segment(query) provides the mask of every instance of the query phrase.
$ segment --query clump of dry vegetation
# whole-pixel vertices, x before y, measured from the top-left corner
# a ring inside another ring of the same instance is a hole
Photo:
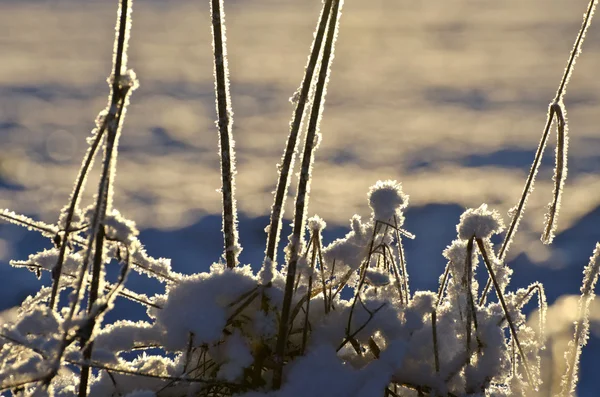
[[[0,389],[18,396],[245,396],[508,396],[535,395],[541,384],[540,351],[545,347],[544,327],[546,304],[543,286],[538,283],[516,291],[508,291],[512,271],[505,259],[522,217],[553,125],[557,132],[555,186],[541,240],[550,245],[556,229],[561,196],[567,173],[568,131],[564,95],[597,2],[591,1],[556,95],[549,106],[547,122],[522,195],[514,209],[499,251],[495,250],[490,238],[505,231],[502,215],[484,205],[466,210],[458,221],[457,236],[442,254],[449,260],[436,291],[411,291],[402,240],[416,238],[402,226],[409,198],[398,181],[377,181],[368,193],[371,218],[352,217],[348,234],[326,246],[321,235],[327,224],[319,216],[307,217],[314,154],[322,137],[319,129],[344,0],[324,0],[302,83],[293,100],[295,106],[273,203],[264,260],[258,274],[238,263],[237,214],[235,196],[235,161],[223,1],[211,0],[216,103],[222,182],[224,260],[211,266],[210,271],[187,276],[172,271],[169,260],[149,257],[139,239],[135,223],[123,217],[113,206],[118,148],[129,100],[138,83],[135,73],[127,66],[127,53],[131,20],[131,0],[120,0],[108,105],[98,116],[74,189],[56,224],[46,224],[3,209],[0,218],[38,231],[53,241],[55,247],[31,255],[26,261],[13,261],[11,265],[51,274],[52,284],[23,302],[16,320],[0,328]],[[562,396],[574,394],[581,350],[589,334],[588,313],[600,267],[600,244],[585,270],[575,334],[567,355],[568,369],[562,381]],[[302,131],[305,129],[292,230],[281,266],[276,263],[284,206]],[[129,299],[146,307],[150,321],[104,323],[103,318],[121,299]],[[127,288],[127,277],[131,270],[157,279],[165,285],[165,292],[150,297]],[[82,209],[80,200],[96,156],[102,151],[101,176],[94,203]],[[522,309],[536,294],[541,315],[538,333],[528,325]],[[119,265],[115,283],[106,280],[110,263]],[[479,287],[475,275],[479,269],[488,275],[487,284]],[[145,351],[133,360],[131,351]]]

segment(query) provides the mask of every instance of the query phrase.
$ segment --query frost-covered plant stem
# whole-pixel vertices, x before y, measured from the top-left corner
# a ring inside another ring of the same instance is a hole
[[[503,294],[512,272],[494,252],[489,238],[505,229],[500,215],[485,206],[465,211],[457,228],[458,238],[443,253],[449,261],[437,291],[415,291],[411,298],[401,236],[415,238],[402,228],[408,198],[397,181],[378,181],[368,195],[373,214],[367,223],[354,215],[348,235],[322,248],[321,231],[326,225],[318,216],[305,221],[314,159],[342,0],[325,0],[303,83],[305,107],[314,92],[302,162],[292,235],[286,251],[287,273],[285,282],[275,266],[275,247],[269,257],[270,240],[277,247],[284,201],[303,115],[298,104],[285,155],[292,153],[280,176],[282,202],[275,201],[262,271],[256,275],[249,266],[235,266],[238,252],[233,178],[234,168],[222,0],[212,0],[215,79],[220,137],[229,142],[226,151],[221,144],[222,177],[229,163],[231,217],[226,217],[225,177],[223,183],[225,255],[227,263],[212,264],[210,271],[184,276],[172,272],[167,262],[150,258],[141,245],[135,225],[111,207],[119,138],[130,93],[136,86],[134,74],[126,69],[126,51],[130,20],[130,1],[120,0],[108,109],[101,113],[72,196],[57,225],[49,225],[0,209],[0,218],[35,229],[55,242],[56,247],[31,255],[27,261],[11,261],[12,266],[25,267],[34,272],[52,271],[62,255],[54,295],[66,288],[74,289],[69,307],[59,311],[41,304],[49,300],[52,288],[45,287],[23,302],[16,319],[0,327],[0,392],[12,387],[14,395],[49,396],[193,396],[288,397],[320,395],[367,396],[494,396],[521,395],[541,384],[539,352],[543,347],[521,309],[537,291],[540,311],[540,330],[544,330],[546,306],[543,287],[535,283],[512,294]],[[588,336],[587,312],[600,269],[600,242],[585,272],[578,318],[563,384],[563,397],[569,396],[577,380],[580,351]],[[549,109],[549,124],[558,118],[558,139],[554,197],[545,236],[552,237],[566,171],[566,116],[561,93]],[[150,321],[120,320],[112,324],[102,324],[104,314],[119,294],[147,306]],[[81,223],[77,204],[99,143],[105,143],[99,188]],[[148,298],[123,288],[130,267],[168,282],[164,293]],[[500,303],[476,304],[477,249],[482,257]],[[105,282],[104,264],[114,259],[122,265],[116,284]],[[120,354],[148,348],[160,348],[162,353],[146,354],[130,361]],[[340,296],[347,283],[354,292],[350,301]],[[588,24],[595,4],[593,0],[585,18]],[[305,222],[310,230],[310,240],[305,244]],[[88,295],[86,312],[81,308],[86,290]],[[226,224],[230,222],[232,235],[226,233]],[[527,383],[521,382],[521,373],[526,372]],[[97,376],[89,375],[92,368],[98,369]],[[227,236],[236,240],[228,246]]]
[[[115,175],[119,139],[125,115],[128,98],[136,83],[131,81],[125,84],[121,82],[122,73],[127,70],[126,63],[127,59],[126,50],[130,33],[130,18],[132,0],[121,0],[117,20],[117,35],[115,45],[115,61],[114,65],[110,108],[109,115],[107,142],[100,186],[98,193],[94,216],[92,222],[92,231],[84,259],[88,260],[92,249],[91,235],[96,239],[94,247],[95,252],[92,270],[92,278],[89,291],[87,315],[91,315],[98,298],[98,291],[102,282],[102,267],[104,263],[104,245],[105,235],[102,224],[112,202],[112,187]],[[83,353],[83,358],[86,362],[92,358],[93,342],[88,344],[97,321],[91,319],[90,334],[82,339]],[[78,393],[79,397],[86,397],[90,367],[84,364],[81,368],[80,383]],[[113,109],[116,109],[114,119],[110,117]],[[70,311],[69,320],[73,314],[74,304]]]
[[[584,18],[571,52],[565,69],[554,99],[549,106],[546,123],[528,176],[520,199],[515,210],[498,255],[499,260],[504,260],[519,226],[529,196],[533,190],[535,179],[539,169],[552,125],[558,109],[562,112],[559,116],[558,135],[560,141],[560,123],[564,121],[563,130],[567,130],[563,100],[577,59],[581,52],[586,33],[591,23],[598,0],[590,0]],[[555,218],[557,215],[561,191],[566,177],[566,169],[561,176],[558,176],[559,168],[557,163],[554,181],[555,185],[554,203],[550,207],[550,216],[546,217],[546,232],[542,237],[543,242],[552,241],[549,237],[556,226]],[[480,304],[484,302],[491,285],[489,277],[480,299]],[[562,165],[566,167],[566,157]],[[557,162],[559,157],[557,147]]]
[[[88,171],[92,168],[97,149],[104,136],[109,120],[114,119],[114,111],[111,118],[111,113],[106,115],[102,115],[100,124],[95,131],[95,137],[84,158],[84,161],[80,169],[75,187],[70,199],[70,203],[68,208],[64,226],[64,234],[61,239],[58,232],[55,240],[60,241],[60,249],[58,261],[52,271],[52,290],[49,307],[54,310],[58,302],[58,287],[60,280],[65,255],[74,215],[79,202],[80,197],[85,187]],[[118,41],[117,47],[121,46],[121,52],[116,49],[115,66],[119,68],[119,74],[123,61],[123,56],[122,51],[125,45],[125,41],[122,42]],[[116,96],[114,94],[111,103],[115,103]],[[115,91],[115,86],[116,82],[113,82],[113,94]],[[111,106],[109,112],[116,109]]]
[[[402,241],[401,237],[400,228],[398,224],[398,219],[397,215],[394,215],[394,230],[397,244],[398,248],[399,264],[402,274],[404,293],[400,297],[404,297],[404,301],[408,304],[410,297],[410,291],[409,287],[408,274]],[[399,270],[395,264],[394,264],[394,270],[396,274],[397,278]],[[409,235],[413,238],[415,236]]]
[[[439,358],[438,338],[437,329],[437,313],[435,308],[431,313],[432,331],[433,348],[434,354],[434,361],[436,374],[439,374],[440,369]]]
[[[557,142],[555,160],[553,199],[548,208],[548,212],[546,215],[546,224],[541,239],[544,244],[550,244],[553,240],[557,224],[558,211],[560,207],[561,199],[564,186],[567,175],[568,129],[566,119],[566,110],[561,102],[552,103],[557,120]]]
[[[452,263],[450,260],[446,265],[443,275],[441,278],[440,284],[438,288],[438,293],[436,307],[437,308],[441,302],[447,286],[450,274],[450,271]]]
[[[365,260],[361,266],[359,272],[360,278],[357,287],[356,287],[349,314],[346,329],[346,336],[350,335],[351,325],[355,307],[357,302],[360,297],[360,291],[364,284],[368,267],[370,262],[373,251],[374,243],[380,224],[376,221],[373,227],[373,232],[369,246],[368,254]]]
[[[311,171],[313,160],[313,152],[316,143],[319,123],[324,102],[326,87],[329,76],[330,60],[333,54],[335,40],[337,33],[342,0],[333,0],[329,21],[326,40],[322,55],[318,81],[316,86],[309,124],[306,136],[303,158],[296,199],[294,221],[294,227],[289,246],[289,257],[287,269],[286,282],[276,346],[275,357],[276,361],[273,377],[273,389],[279,389],[281,385],[285,351],[287,342],[290,310],[296,273],[296,269],[305,221],[305,214],[310,188]]]
[[[304,111],[307,103],[311,85],[313,83],[315,71],[320,52],[331,9],[332,0],[325,0],[318,23],[315,37],[313,42],[310,57],[305,72],[296,106],[290,126],[290,132],[279,172],[279,178],[275,195],[275,199],[272,207],[269,230],[267,240],[266,257],[274,262],[276,260],[277,248],[281,231],[281,221],[283,216],[285,201],[291,178],[290,172],[293,168],[297,145],[299,132],[301,128]]]
[[[525,370],[528,382],[531,387],[535,386],[529,367],[527,360],[527,358],[524,353],[513,322],[501,288],[495,276],[495,274],[483,241],[481,238],[476,238],[477,244],[482,256],[485,265],[488,271],[490,278],[492,281],[503,310],[510,329],[513,340],[516,344]]]
[[[93,306],[98,298],[98,292],[101,274],[101,269],[104,259],[103,250],[104,252],[104,233],[103,228],[100,228],[96,238],[94,261],[92,268],[92,278],[89,291],[87,312],[88,316],[92,312]],[[89,377],[90,367],[86,365],[81,366],[80,383],[78,394],[79,397],[85,397],[87,394],[87,388]],[[82,340],[83,350],[83,358],[86,362],[91,359],[93,348],[93,341],[89,342],[89,337]],[[95,328],[95,322],[92,322],[91,329]]]
[[[320,235],[320,233],[316,233],[316,244],[318,251],[320,268],[320,272],[322,285],[322,289],[324,304],[324,311],[326,314],[329,313],[329,309],[330,305],[328,302],[327,288],[325,274],[325,269],[324,271],[325,264],[323,260],[322,249],[322,245]],[[331,302],[331,291],[330,289],[329,302]]]
[[[600,271],[600,243],[598,243],[589,262],[584,271],[584,276],[578,308],[578,315],[573,338],[569,343],[568,351],[564,354],[567,361],[567,370],[562,379],[561,385],[562,390],[559,396],[568,397],[573,395],[577,382],[580,359],[582,348],[587,344],[587,340],[589,336],[589,306],[595,297],[594,288],[597,282]]]
[[[110,79],[111,85],[111,92],[108,111],[103,122],[106,126],[107,136],[103,166],[88,238],[87,246],[74,291],[74,298],[71,303],[65,323],[69,325],[80,302],[84,281],[91,255],[95,251],[92,273],[92,281],[88,303],[88,313],[91,313],[94,304],[98,296],[98,292],[101,282],[101,268],[104,263],[102,253],[104,246],[104,233],[100,230],[108,208],[111,204],[112,188],[116,166],[118,140],[123,122],[129,93],[136,87],[135,77],[131,71],[125,80],[122,75],[126,67],[126,50],[130,29],[128,17],[131,10],[129,0],[121,0],[117,21],[117,33],[114,50],[114,69]],[[42,386],[47,387],[49,383],[56,374],[62,355],[67,347],[72,341],[67,327],[64,332],[63,338],[52,370],[45,379]],[[81,369],[79,396],[87,396],[87,385],[89,374],[89,366],[84,365]],[[91,346],[84,350],[86,361],[91,357]],[[95,325],[92,320],[89,338]],[[83,344],[88,343],[84,336]],[[64,240],[63,246],[67,244]]]
[[[214,60],[215,88],[216,97],[217,123],[219,131],[219,145],[220,149],[222,185],[221,189],[223,210],[223,227],[226,263],[228,268],[237,267],[239,254],[237,224],[237,213],[235,197],[235,161],[234,142],[232,134],[233,114],[230,103],[229,82],[229,76],[226,45],[225,15],[222,0],[211,0],[211,12]]]
[[[95,235],[95,245],[89,240],[83,268],[87,268],[86,263],[94,246],[94,257],[92,269],[92,278],[89,290],[88,305],[88,314],[91,314],[97,299],[99,287],[102,282],[101,278],[104,261],[104,247],[105,235],[102,224],[111,203],[110,199],[116,164],[118,141],[121,130],[126,108],[127,97],[130,91],[130,87],[124,87],[119,84],[113,87],[113,98],[117,97],[117,103],[113,105],[118,108],[116,119],[109,124],[107,142],[100,187],[98,193],[94,216],[92,222],[92,229]],[[121,0],[121,16],[119,28],[119,35],[127,35],[129,31],[126,27],[129,10],[128,0]],[[79,396],[85,397],[89,371],[89,367],[85,366],[82,369]],[[90,360],[93,346],[89,344],[84,350],[84,360]],[[114,77],[117,82],[121,75],[115,73]],[[73,305],[70,312],[70,318],[73,314]],[[92,321],[92,331],[96,322]],[[81,343],[86,344],[85,338]],[[120,51],[125,51],[121,46]]]
[[[75,212],[79,202],[80,196],[84,189],[89,169],[92,168],[97,149],[103,137],[106,128],[107,118],[102,121],[101,127],[96,131],[96,135],[92,144],[89,148],[79,172],[75,188],[71,196],[64,227],[64,234],[60,239],[60,230],[57,234],[60,244],[59,257],[57,262],[52,271],[52,290],[49,306],[53,311],[58,303],[58,293],[60,280],[62,273],[62,266],[64,262],[66,250],[68,246],[72,223]]]
[[[474,306],[472,290],[473,286],[473,273],[472,269],[473,249],[473,245],[475,236],[474,236],[468,240],[467,251],[463,283],[463,287],[465,287],[467,296],[466,321],[466,342],[467,362],[467,366],[470,366],[471,362],[471,344],[472,332],[471,325],[474,324],[477,331],[477,325],[476,310]]]
[[[315,267],[318,247],[317,249],[318,238],[317,236],[319,232],[317,231],[313,231],[312,245],[311,260],[308,277],[308,288],[307,293],[310,298],[312,291],[313,275]],[[308,339],[308,330],[310,326],[309,321],[310,305],[311,299],[307,299],[306,305],[302,339],[301,354],[304,354],[306,346]]]

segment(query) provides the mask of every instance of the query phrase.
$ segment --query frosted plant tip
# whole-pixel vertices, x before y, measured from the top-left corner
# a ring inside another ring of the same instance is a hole
[[[459,240],[454,240],[443,252],[443,256],[447,259],[455,264],[464,264],[466,260],[467,256],[467,245],[465,241]]]
[[[461,240],[467,240],[474,236],[483,239],[488,238],[493,234],[501,233],[504,229],[504,223],[498,211],[494,210],[488,210],[487,204],[482,204],[479,208],[475,209],[471,208],[466,210],[461,216],[459,225],[457,226],[458,236]]]
[[[307,226],[310,231],[320,231],[326,228],[326,222],[320,217],[317,215],[312,216],[314,217],[309,218],[307,222]]]
[[[381,221],[388,222],[396,215],[400,216],[402,211],[408,204],[409,196],[402,191],[401,183],[394,180],[388,180],[384,181],[378,181],[375,185],[370,188],[368,195],[369,205],[373,211],[374,218]]]

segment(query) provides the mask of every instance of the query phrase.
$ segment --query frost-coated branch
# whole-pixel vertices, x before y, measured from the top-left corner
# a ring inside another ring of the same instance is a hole
[[[211,0],[211,12],[214,58],[215,91],[216,95],[217,124],[219,132],[219,151],[221,162],[221,170],[222,184],[221,188],[223,211],[223,225],[225,257],[228,268],[237,267],[240,248],[238,244],[237,213],[235,195],[235,155],[234,148],[235,144],[232,133],[233,117],[233,112],[231,108],[229,86],[229,75],[226,44],[225,14],[222,0]]]

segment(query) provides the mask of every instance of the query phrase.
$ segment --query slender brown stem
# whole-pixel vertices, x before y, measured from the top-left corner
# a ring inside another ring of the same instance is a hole
[[[98,130],[90,148],[89,148],[83,164],[80,170],[74,190],[71,196],[70,202],[65,223],[65,229],[60,248],[57,262],[52,271],[52,290],[49,306],[53,311],[58,304],[58,287],[66,252],[68,245],[70,231],[73,219],[79,200],[80,196],[84,190],[88,172],[91,169],[97,149],[103,137],[106,128],[107,118],[104,118],[102,125]]]
[[[370,263],[373,250],[374,242],[376,238],[379,227],[377,220],[373,226],[373,231],[370,243],[368,254],[366,259],[363,263],[360,270],[360,279],[358,284],[355,290],[347,324],[346,329],[346,334],[349,335],[350,333],[353,315],[355,309],[356,303],[360,296],[360,292],[364,284],[368,267]]]
[[[118,144],[118,139],[122,126],[128,96],[135,87],[134,76],[130,76],[130,80],[122,79],[122,73],[126,66],[126,56],[125,52],[129,35],[129,16],[131,4],[128,0],[120,0],[117,23],[118,29],[114,49],[114,68],[110,81],[112,86],[108,110],[104,120],[108,132],[108,136],[104,152],[105,154],[98,192],[96,196],[95,208],[90,226],[87,247],[75,286],[75,297],[70,306],[65,322],[70,324],[81,297],[82,288],[92,252],[93,246],[97,238],[108,207],[110,203],[116,158],[116,148]],[[53,369],[44,380],[43,386],[47,387],[56,374],[65,349],[72,341],[67,328],[64,334],[56,356],[56,364],[52,366]],[[79,396],[87,396],[87,383],[80,382]],[[102,244],[95,251],[102,250],[103,237]]]
[[[550,244],[553,239],[557,224],[557,219],[563,190],[567,174],[567,162],[568,142],[566,120],[562,105],[558,103],[554,103],[553,105],[557,119],[557,141],[555,161],[555,171],[553,179],[554,183],[553,194],[553,198],[546,216],[546,225],[541,239],[544,244]]]
[[[396,235],[396,240],[398,245],[399,259],[399,263],[402,270],[402,276],[404,284],[404,292],[405,300],[407,304],[410,300],[410,293],[408,279],[408,275],[405,258],[403,246],[400,234],[399,232],[400,228],[399,228],[396,215],[394,215],[394,224],[395,228],[394,228]]]
[[[324,310],[326,315],[329,311],[328,298],[327,293],[327,289],[324,269],[325,265],[322,254],[321,245],[320,235],[318,232],[316,235],[316,246],[318,251],[321,279],[323,288]]]
[[[97,196],[95,211],[92,220],[92,226],[90,230],[90,238],[77,284],[75,297],[80,297],[84,277],[84,273],[87,269],[91,253],[94,247],[94,257],[92,269],[92,282],[90,286],[88,304],[88,314],[97,300],[102,267],[104,263],[103,253],[105,236],[101,225],[105,218],[109,204],[109,198],[113,181],[111,177],[116,159],[119,132],[122,121],[123,109],[126,100],[123,96],[117,101],[118,112],[114,125],[114,129],[109,127],[103,167],[100,185]],[[89,368],[81,367],[82,374],[80,378],[79,397],[85,397],[87,393],[87,385],[89,377]],[[93,343],[87,344],[87,340],[84,340],[84,360],[91,358]],[[127,15],[127,0],[121,0],[121,15]],[[78,300],[74,300],[70,308],[68,320],[72,318]],[[119,86],[118,92],[127,95],[127,90]],[[92,321],[91,328],[93,329],[96,321]],[[120,23],[125,24],[126,20],[121,19]],[[92,238],[96,239],[94,245]]]
[[[559,86],[553,102],[550,104],[546,122],[540,142],[522,194],[512,218],[498,255],[500,260],[504,260],[514,236],[517,230],[526,205],[527,200],[533,189],[533,184],[539,168],[552,124],[555,116],[556,108],[554,105],[562,102],[566,92],[567,86],[574,69],[575,63],[581,51],[587,29],[589,28],[598,0],[590,0],[580,29],[571,52]],[[480,304],[484,303],[488,292],[491,286],[491,281],[489,277],[480,299]]]
[[[432,311],[432,320],[431,318],[432,324],[433,344],[434,356],[434,360],[436,373],[440,374],[439,373],[440,369],[439,360],[438,339],[437,332],[437,314],[435,309],[433,310]]]
[[[501,288],[496,279],[495,274],[483,241],[479,237],[476,240],[484,262],[486,266],[502,307],[513,338],[516,344],[523,363],[528,381],[530,386],[534,386],[533,380],[526,357],[524,353],[516,331],[516,328],[509,313],[508,307],[504,298]]]
[[[408,303],[408,301],[405,301],[402,284],[401,281],[397,264],[392,259],[392,271],[394,275],[396,283],[396,287],[399,295],[400,301],[401,302]]]
[[[353,332],[347,336],[337,348],[336,351],[339,352],[347,343],[352,341],[371,321],[374,317],[385,305],[385,303],[383,303],[373,311],[369,313],[369,317],[365,323],[364,323]]]
[[[451,262],[449,261],[446,265],[442,279],[438,291],[438,296],[436,304],[436,307],[439,307],[440,304],[448,282],[450,271],[451,266]]]
[[[99,287],[101,266],[103,263],[103,254],[104,232],[103,228],[100,228],[96,240],[94,263],[92,270],[92,280],[89,291],[87,311],[89,315],[92,311],[93,306],[98,298],[98,291]],[[90,367],[86,365],[81,367],[80,380],[79,397],[87,395],[87,383],[88,385]],[[86,361],[91,359],[93,348],[93,341],[88,343],[87,339],[81,343],[85,346],[83,350],[83,359]],[[91,326],[93,331],[96,322],[93,321]]]
[[[573,339],[569,343],[568,349],[565,356],[567,363],[566,373],[563,375],[561,385],[561,395],[565,397],[570,396],[574,393],[577,382],[577,376],[580,364],[580,358],[583,346],[585,346],[589,337],[589,307],[595,297],[594,291],[600,272],[600,243],[597,243],[590,261],[584,270],[584,276],[581,288],[581,294],[578,305],[577,314]]]
[[[466,261],[463,279],[463,286],[466,288],[467,298],[468,299],[466,313],[466,342],[467,362],[467,366],[470,366],[471,360],[471,326],[473,317],[475,314],[473,311],[473,307],[471,303],[473,299],[472,292],[472,266],[473,242],[475,235],[469,239],[467,246],[467,252]]]
[[[218,122],[221,165],[223,212],[223,227],[226,263],[228,268],[234,268],[238,262],[238,251],[237,216],[235,197],[235,161],[234,142],[231,129],[233,123],[229,92],[229,77],[227,59],[224,13],[222,0],[211,0],[211,11],[214,57],[216,103]]]
[[[306,137],[302,166],[296,200],[295,210],[294,229],[290,241],[290,257],[287,268],[286,282],[275,353],[276,368],[273,375],[273,389],[277,390],[281,387],[285,351],[287,344],[287,338],[289,326],[289,317],[298,258],[298,254],[305,222],[305,212],[308,201],[309,184],[313,159],[313,151],[315,144],[317,129],[321,111],[321,104],[324,99],[325,88],[329,72],[329,64],[333,49],[333,44],[337,28],[340,0],[333,0],[326,41],[322,56],[318,82],[315,91],[315,96],[311,112],[311,116]]]
[[[319,231],[313,231],[313,242],[312,251],[310,272],[308,276],[308,289],[307,293],[310,298],[312,291],[313,275],[315,267],[316,262],[317,248],[318,235]],[[304,354],[308,338],[309,321],[310,305],[311,299],[307,299],[306,306],[306,311],[304,321],[302,340],[301,350],[301,354]]]
[[[319,20],[315,38],[313,42],[310,57],[304,75],[298,100],[290,126],[290,132],[281,165],[275,198],[271,213],[271,217],[267,241],[266,257],[274,261],[276,260],[276,253],[281,231],[281,221],[283,214],[285,201],[290,181],[290,170],[293,169],[295,156],[297,145],[299,132],[301,128],[302,120],[309,94],[310,88],[314,79],[314,75],[329,17],[331,9],[332,0],[325,0]]]

